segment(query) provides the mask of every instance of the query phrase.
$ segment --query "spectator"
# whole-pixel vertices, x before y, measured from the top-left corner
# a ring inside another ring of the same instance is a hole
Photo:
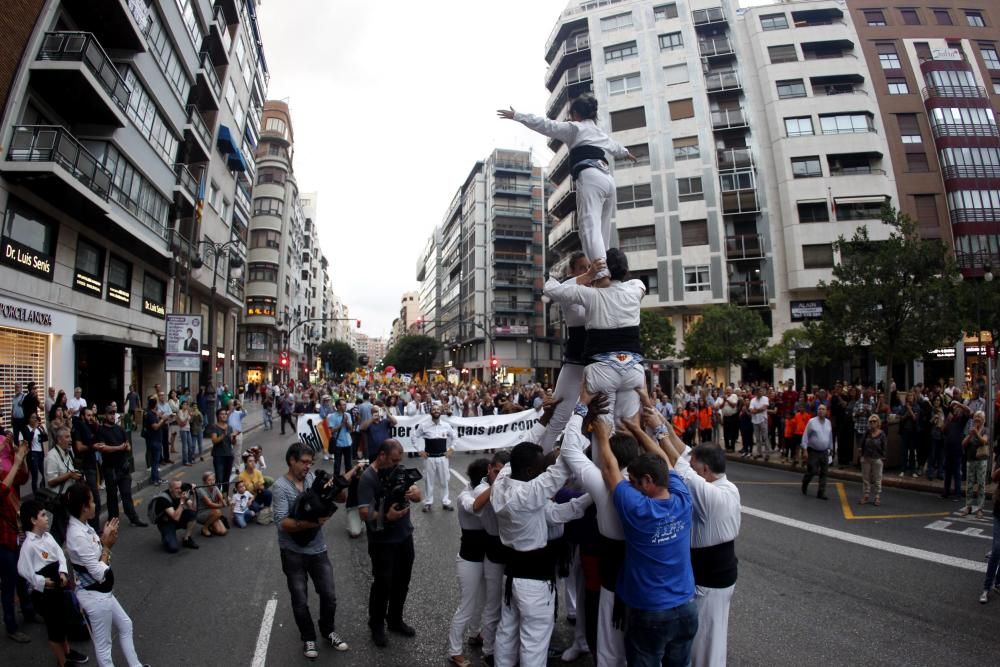
[[[203,484],[197,490],[197,522],[202,525],[201,535],[205,537],[224,536],[227,532],[227,527],[223,518],[223,510],[226,506],[226,500],[222,492],[216,484],[215,472],[205,471],[202,476]]]
[[[930,432],[930,451],[927,462],[926,475],[928,480],[937,479],[944,480],[944,429],[946,421],[942,398],[939,394],[933,398],[931,405]]]
[[[76,469],[72,455],[70,430],[65,427],[61,427],[54,432],[56,446],[52,447],[46,456],[45,465],[47,487],[56,494],[49,509],[53,516],[51,533],[58,543],[62,543],[65,539],[65,533],[69,518],[62,500],[62,494],[74,483],[83,478],[83,474]]]
[[[253,495],[252,509],[255,514],[265,507],[270,507],[272,503],[272,492],[265,487],[265,479],[257,464],[258,462],[257,456],[254,452],[255,447],[243,455],[244,467],[239,475],[238,480],[244,483],[246,490]]]
[[[235,484],[235,490],[230,499],[232,517],[234,525],[240,528],[245,528],[249,522],[255,518],[257,512],[250,507],[254,497],[248,490],[245,483],[242,479],[238,479]]]
[[[960,497],[961,471],[960,467],[962,458],[965,428],[969,420],[968,408],[957,400],[953,400],[950,405],[950,413],[946,419],[943,431],[945,452],[944,453],[944,491],[941,497],[946,499],[950,497],[950,493],[953,487],[956,498]]]
[[[19,438],[15,431],[13,443],[21,439],[28,441],[29,445],[29,465],[32,493],[37,491],[39,478],[44,482],[44,460],[49,448],[47,444],[49,438],[40,421],[38,414],[34,413],[28,417],[26,425],[22,430]]]
[[[241,456],[243,449],[243,422],[247,415],[246,411],[243,409],[242,402],[238,399],[233,399],[229,411],[228,420],[228,424],[232,430],[234,438],[233,442],[234,456]]]
[[[180,480],[174,479],[169,482],[167,491],[162,492],[150,500],[149,508],[151,521],[160,529],[162,546],[169,553],[177,553],[182,545],[186,548],[193,549],[199,549],[198,545],[194,541],[192,535],[196,525],[195,501],[190,492],[190,488],[184,489]],[[180,545],[177,541],[177,531],[182,529],[186,532]]]
[[[131,446],[122,427],[116,423],[116,413],[114,407],[109,406],[106,410],[103,424],[98,427],[97,440],[103,445],[101,451],[102,456],[101,469],[107,496],[107,513],[109,519],[117,519],[119,515],[119,494],[125,513],[133,526],[144,527],[148,525],[140,519],[136,511],[131,492],[132,478],[130,466],[130,458]]]
[[[768,411],[770,403],[763,386],[759,386],[756,392],[756,396],[750,400],[748,411],[750,413],[753,426],[754,457],[769,460],[770,451],[768,433]],[[689,447],[693,443],[685,442]]]
[[[966,506],[960,514],[967,515],[975,512],[976,518],[983,519],[983,507],[985,503],[985,492],[988,462],[990,451],[988,431],[985,425],[985,413],[981,410],[976,410],[973,415],[967,433],[962,442],[964,449],[967,470],[966,483]]]
[[[143,429],[142,434],[146,442],[146,462],[150,472],[150,484],[158,485],[162,483],[159,473],[159,467],[163,453],[163,445],[164,439],[162,434],[165,430],[166,417],[157,410],[157,398],[150,398],[143,419]]]
[[[18,513],[19,507],[15,481],[29,451],[27,443],[23,441],[15,452],[12,464],[0,482],[0,603],[2,607],[5,630],[8,638],[18,643],[30,643],[30,637],[20,631],[15,614],[14,599],[16,590],[26,623],[33,621],[35,616],[24,580],[18,576],[18,560],[21,547],[19,537]]]
[[[983,590],[978,601],[983,604],[988,603],[988,597],[991,587],[994,592],[1000,593],[1000,484],[995,484],[993,491],[993,519],[992,550],[989,558],[986,575],[983,586]],[[996,483],[1000,482],[1000,456],[997,457],[991,477],[992,481]]]
[[[806,495],[811,478],[818,473],[819,477],[818,483],[817,498],[827,500],[825,492],[829,464],[832,455],[833,441],[832,424],[827,418],[827,407],[821,403],[818,407],[816,417],[811,418],[807,424],[802,438],[801,447],[806,457],[807,469],[802,481],[802,494]]]
[[[216,423],[206,428],[205,433],[212,443],[211,453],[213,460],[213,465],[216,479],[220,481],[223,493],[228,493],[230,479],[235,458],[234,451],[234,444],[235,438],[231,426],[227,423],[228,417],[228,411],[224,408],[218,408],[216,412]]]
[[[860,455],[861,455],[863,494],[859,504],[867,504],[873,490],[874,496],[873,504],[879,507],[882,484],[883,461],[887,451],[887,437],[881,426],[881,421],[875,414],[869,417],[869,430],[862,442]]]
[[[197,402],[189,403],[190,430],[192,445],[197,456],[199,462],[203,461],[203,444],[205,417]],[[194,462],[192,457],[192,463]]]
[[[371,461],[377,456],[383,442],[389,439],[391,428],[396,426],[397,422],[394,415],[389,411],[381,401],[376,401],[371,418],[360,425],[361,430],[367,433],[367,448],[366,457]]]
[[[179,401],[179,406],[176,422],[181,443],[182,464],[187,467],[193,466],[194,456],[194,445],[191,434],[191,416],[188,404],[188,400]]]
[[[334,460],[333,475],[339,474],[342,470],[345,474],[351,468],[351,451],[352,441],[351,434],[353,423],[350,415],[346,410],[346,400],[338,399],[335,405],[336,409],[327,416],[327,423],[330,433],[329,446],[334,452]],[[329,460],[329,456],[324,454],[324,460]]]

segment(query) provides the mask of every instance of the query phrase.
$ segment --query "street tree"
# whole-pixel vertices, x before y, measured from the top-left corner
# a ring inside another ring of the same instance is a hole
[[[340,374],[354,371],[358,365],[358,359],[355,351],[347,342],[336,340],[334,341],[324,341],[319,347],[319,355],[322,359],[324,364],[329,371]]]
[[[676,336],[674,328],[668,317],[664,313],[654,310],[641,310],[640,315],[640,340],[643,356],[648,359],[655,360],[663,360],[674,355]]]
[[[889,386],[892,366],[896,362],[909,362],[919,359],[932,350],[952,343],[961,335],[962,323],[956,304],[958,286],[955,263],[942,242],[921,239],[916,223],[890,206],[883,208],[882,221],[891,231],[886,241],[871,240],[867,226],[860,226],[849,240],[841,236],[834,245],[841,259],[833,268],[833,281],[819,285],[825,292],[824,320],[831,329],[840,333],[851,345],[869,345],[875,358],[886,367],[885,387]]]
[[[808,386],[808,369],[826,366],[833,362],[850,358],[850,348],[844,344],[843,337],[839,335],[824,321],[806,321],[800,326],[787,329],[777,343],[766,348],[762,354],[762,360],[770,365],[788,368],[801,368],[803,372],[803,386]]]
[[[730,382],[731,366],[747,358],[759,354],[766,344],[769,334],[768,328],[759,315],[751,310],[728,304],[708,306],[698,321],[690,328],[684,337],[684,352],[687,366],[725,366],[726,384]]]
[[[414,373],[422,371],[431,364],[441,348],[441,344],[434,338],[424,335],[409,335],[401,338],[387,353],[384,358],[384,366],[393,365],[400,373]]]

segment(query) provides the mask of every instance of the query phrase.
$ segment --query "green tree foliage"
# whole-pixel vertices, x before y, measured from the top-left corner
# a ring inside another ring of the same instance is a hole
[[[319,354],[323,361],[324,366],[334,373],[345,373],[353,371],[357,368],[358,364],[357,356],[354,350],[348,343],[341,341],[325,341],[319,347]]]
[[[886,387],[893,362],[908,362],[921,358],[932,349],[951,344],[961,336],[962,322],[956,304],[958,293],[955,264],[944,245],[939,242],[920,239],[916,224],[905,215],[886,205],[881,221],[891,229],[887,241],[870,240],[867,226],[860,227],[849,240],[840,236],[834,247],[840,254],[840,261],[833,269],[833,281],[819,284],[826,292],[824,315],[827,325],[853,345],[869,345],[876,358],[887,367]]]
[[[726,382],[730,382],[730,367],[745,358],[757,355],[766,344],[769,334],[767,327],[759,315],[750,310],[729,304],[709,306],[704,312],[702,318],[691,327],[684,338],[684,353],[688,366],[724,366],[726,371]]]
[[[640,315],[640,342],[644,357],[653,360],[663,360],[674,355],[676,336],[674,328],[667,316],[660,311],[652,310],[641,310]]]
[[[383,367],[393,365],[400,373],[413,373],[422,371],[427,367],[431,365],[441,347],[440,343],[433,338],[425,335],[409,335],[401,338],[387,353],[383,360]]]
[[[764,350],[762,360],[771,365],[789,368],[796,367],[804,370],[826,366],[832,362],[850,358],[850,348],[844,344],[844,339],[831,329],[826,321],[805,321],[802,326],[787,329],[783,334],[780,341]],[[808,385],[807,379],[803,384]]]

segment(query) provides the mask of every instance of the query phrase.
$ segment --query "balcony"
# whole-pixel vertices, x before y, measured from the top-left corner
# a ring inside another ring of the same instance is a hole
[[[1000,132],[997,125],[993,124],[938,123],[931,122],[931,126],[932,132],[935,138],[951,137],[980,137],[995,138],[1000,137]]]
[[[563,150],[561,146],[555,157],[555,161],[548,171],[548,177],[551,183],[558,186],[566,177],[570,175],[569,154],[568,149]]]
[[[232,38],[229,32],[228,23],[224,11],[220,5],[216,5],[214,13],[214,19],[209,25],[209,34],[205,42],[213,63],[219,67],[229,65],[229,52],[232,46]]]
[[[21,183],[43,200],[56,203],[62,210],[72,211],[74,215],[91,221],[104,220],[111,209],[108,203],[112,182],[112,174],[71,134],[64,127],[22,125],[13,127],[13,135],[2,169],[6,179]]]
[[[184,127],[185,139],[188,145],[188,163],[195,163],[208,161],[212,154],[213,141],[214,133],[202,115],[194,105],[188,105],[186,120]]]
[[[706,90],[708,94],[723,93],[742,90],[742,86],[739,75],[736,71],[710,74],[706,74]]]
[[[519,218],[532,218],[534,209],[530,206],[521,206],[510,204],[495,204],[492,209],[492,216],[495,218],[508,218],[512,217]]]
[[[735,52],[732,44],[728,38],[723,37],[721,38],[707,39],[699,41],[699,51],[702,58],[714,58],[728,56],[734,56]]]
[[[561,220],[554,226],[551,229],[548,236],[548,241],[550,249],[556,248],[564,239],[571,238],[578,230],[575,217],[575,213],[570,213],[567,217]]]
[[[592,68],[590,62],[585,62],[565,72],[555,85],[553,94],[546,108],[547,116],[551,119],[556,119],[562,108],[571,100],[583,93],[592,91]]]
[[[562,219],[575,210],[576,204],[575,182],[571,179],[566,179],[560,187],[556,189],[550,198],[549,214],[558,219]]]
[[[578,63],[589,57],[590,45],[589,35],[585,32],[568,38],[559,49],[546,72],[545,79],[545,84],[551,93],[554,89],[554,84],[564,67],[568,67]]]
[[[498,223],[494,223],[492,230],[493,239],[503,239],[523,241],[532,241],[534,237],[533,225],[515,225]]]
[[[718,131],[736,129],[743,129],[748,127],[748,119],[742,107],[735,109],[724,109],[711,112],[711,117],[713,130]]]
[[[79,30],[93,33],[101,44],[108,49],[141,52],[146,50],[143,34],[148,18],[146,4],[119,0],[89,0],[85,2],[69,2],[61,6],[60,10],[72,18],[71,24]]]
[[[720,171],[732,171],[742,169],[753,169],[755,166],[752,153],[749,148],[731,148],[717,151],[717,157],[718,167]]]
[[[994,165],[984,164],[982,165],[946,165],[942,167],[942,175],[945,180],[964,179],[1000,179],[1000,166]]]
[[[494,300],[494,311],[497,313],[534,313],[535,305],[535,301],[522,301],[506,300]]]
[[[533,288],[535,281],[531,276],[525,275],[509,274],[495,273],[493,277],[493,287],[497,289],[514,289]]]
[[[195,98],[199,107],[218,110],[222,99],[222,86],[209,53],[203,50],[200,57],[200,66],[197,72],[197,85]]]
[[[494,169],[498,171],[508,171],[522,173],[531,173],[533,166],[530,161],[527,162],[498,159],[494,161]]]
[[[534,264],[534,256],[527,252],[497,251],[494,254],[495,263]]]
[[[192,174],[186,164],[174,164],[174,171],[176,176],[175,183],[175,191],[179,192],[189,205],[189,207],[182,207],[182,217],[186,211],[189,215],[196,203],[198,191],[198,181]]]
[[[84,32],[47,32],[31,69],[31,84],[44,100],[62,117],[73,123],[126,127],[128,121],[126,110],[131,92],[119,72],[93,34]]]
[[[723,215],[736,215],[759,212],[759,204],[757,196],[757,192],[755,188],[747,188],[743,189],[730,191],[725,191],[721,193]]]
[[[987,251],[969,252],[956,251],[956,262],[959,269],[967,276],[982,276],[985,272],[984,267],[995,267],[1000,266],[1000,253]]]
[[[733,282],[729,283],[729,302],[734,305],[746,307],[766,307],[768,304],[768,290],[766,281],[753,281]]]
[[[930,86],[922,88],[922,93],[924,100],[940,99],[981,99],[985,101],[984,106],[988,105],[988,96],[985,88],[977,86]]]
[[[505,195],[526,196],[530,197],[532,194],[533,186],[529,183],[514,183],[508,181],[494,180],[492,191],[494,195]]]
[[[722,6],[705,9],[701,9],[692,11],[692,22],[696,28],[703,26],[715,25],[728,22]]]
[[[726,236],[726,256],[727,260],[736,260],[759,259],[765,256],[763,236],[759,234],[742,234],[744,235]]]
[[[247,188],[241,184],[238,183],[236,189],[235,196],[235,200],[237,207],[242,209],[248,216],[251,208],[250,196]]]
[[[1000,222],[1000,209],[990,208],[951,208],[949,212],[951,223],[955,225],[967,223],[995,223]]]

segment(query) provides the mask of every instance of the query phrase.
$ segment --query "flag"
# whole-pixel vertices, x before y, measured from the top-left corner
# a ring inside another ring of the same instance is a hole
[[[203,168],[200,178],[196,198],[196,202],[194,214],[196,228],[200,229],[203,215],[204,204],[206,183],[205,171]]]
[[[832,192],[830,188],[828,188],[828,195],[833,219],[836,220],[837,213],[837,209],[835,200],[832,195]]]

